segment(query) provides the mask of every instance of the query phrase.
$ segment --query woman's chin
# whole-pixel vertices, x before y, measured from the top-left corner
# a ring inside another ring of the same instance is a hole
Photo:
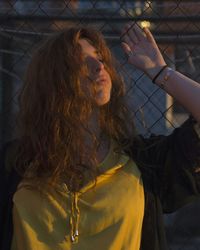
[[[98,98],[95,99],[95,101],[98,106],[102,106],[107,104],[107,102],[108,104],[110,100],[110,96],[103,96],[99,95]]]

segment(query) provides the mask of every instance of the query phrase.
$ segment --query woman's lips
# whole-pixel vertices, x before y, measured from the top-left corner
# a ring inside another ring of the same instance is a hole
[[[100,78],[95,81],[97,84],[103,85],[107,84],[107,79],[105,78]]]

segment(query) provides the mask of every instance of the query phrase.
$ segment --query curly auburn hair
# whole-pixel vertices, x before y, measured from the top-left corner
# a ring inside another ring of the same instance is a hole
[[[87,153],[83,141],[83,137],[85,133],[89,129],[86,125],[94,107],[84,93],[80,85],[80,77],[86,73],[79,43],[79,39],[86,39],[100,52],[106,69],[110,75],[112,82],[112,87],[110,101],[106,104],[99,108],[99,125],[103,134],[120,142],[124,139],[130,138],[130,132],[133,137],[134,129],[134,123],[132,127],[128,118],[128,110],[124,99],[125,91],[125,86],[121,77],[117,72],[116,67],[116,63],[102,35],[97,31],[91,28],[75,27],[71,27],[58,33],[52,35],[38,47],[34,54],[26,72],[25,79],[19,99],[20,110],[18,118],[20,125],[21,140],[17,160],[17,169],[19,173],[28,178],[33,178],[40,181],[47,180],[52,185],[63,179],[68,186],[70,191],[79,190],[84,181],[84,177],[87,172],[94,180],[99,173],[96,164],[96,154],[99,143],[98,139],[90,130],[89,132],[94,145],[93,152],[90,152],[89,159],[86,165],[83,160]]]

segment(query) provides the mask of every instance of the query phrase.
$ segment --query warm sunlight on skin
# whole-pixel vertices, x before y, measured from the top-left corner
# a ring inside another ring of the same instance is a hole
[[[109,102],[110,98],[112,84],[110,76],[106,69],[105,70],[104,64],[101,57],[98,52],[88,41],[84,39],[79,39],[79,43],[81,46],[85,62],[87,65],[89,73],[89,77],[88,75],[87,78],[81,80],[81,84],[84,86],[90,87],[90,84],[94,84],[93,88],[94,86],[95,91],[92,97],[98,106],[101,106]]]

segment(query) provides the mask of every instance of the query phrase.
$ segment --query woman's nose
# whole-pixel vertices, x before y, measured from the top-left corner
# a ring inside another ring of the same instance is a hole
[[[97,73],[104,69],[104,65],[103,62],[97,59],[95,59],[94,68],[95,73]]]

